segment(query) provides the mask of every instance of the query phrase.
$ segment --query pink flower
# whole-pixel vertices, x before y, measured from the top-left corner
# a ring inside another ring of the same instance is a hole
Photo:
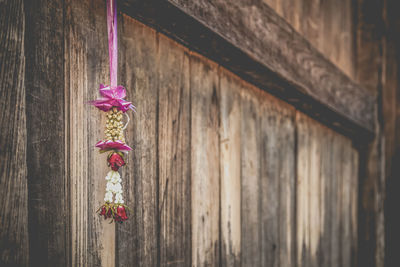
[[[120,85],[115,87],[106,86],[102,84],[100,84],[100,88],[99,90],[102,97],[99,99],[91,101],[89,101],[89,104],[93,105],[100,109],[100,110],[107,111],[114,107],[115,107],[123,112],[125,112],[131,109],[135,112],[135,108],[132,104],[132,103],[127,101],[123,99],[126,95],[126,91],[124,87]]]
[[[115,141],[107,140],[105,141],[99,141],[95,146],[101,149],[101,152],[105,152],[110,150],[125,151],[129,151],[133,149],[121,141],[119,140]]]

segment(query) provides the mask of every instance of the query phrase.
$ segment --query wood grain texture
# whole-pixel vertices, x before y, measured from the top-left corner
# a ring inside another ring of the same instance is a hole
[[[159,67],[158,140],[159,174],[159,189],[160,231],[159,243],[160,247],[160,266],[191,266],[191,203],[190,170],[190,97],[189,62],[188,50],[162,35],[158,35],[159,41],[158,49],[159,59]]]
[[[331,181],[330,188],[331,192],[330,197],[330,204],[331,212],[330,216],[331,220],[331,230],[330,258],[330,262],[331,266],[340,266],[341,262],[341,252],[340,248],[341,242],[341,231],[340,233],[341,222],[340,218],[341,208],[340,194],[341,190],[341,167],[342,145],[340,144],[340,140],[338,136],[334,134],[333,136],[331,152],[332,154],[332,160],[330,165],[331,171],[331,175],[330,179]]]
[[[261,266],[292,266],[295,264],[294,235],[295,226],[294,219],[294,208],[295,194],[294,190],[295,174],[295,150],[294,113],[294,109],[273,97],[266,94],[260,94],[260,144],[261,152],[260,156],[261,172],[260,190],[261,200]]]
[[[331,235],[332,217],[331,200],[332,198],[331,185],[333,177],[331,167],[333,159],[332,155],[333,145],[333,137],[334,133],[329,129],[322,127],[321,132],[321,149],[322,153],[320,163],[321,161],[320,172],[320,196],[321,208],[320,212],[321,224],[320,250],[319,265],[322,266],[331,266]]]
[[[297,247],[297,266],[299,267],[311,265],[310,238],[310,215],[309,217],[310,199],[308,189],[310,185],[310,179],[309,177],[313,162],[310,162],[310,154],[312,153],[310,150],[312,140],[310,140],[312,135],[310,131],[308,118],[301,114],[296,112],[297,136],[297,145],[298,143],[297,152],[297,175],[296,212],[297,216],[296,220],[297,228],[297,235],[296,239]]]
[[[192,266],[218,266],[220,262],[220,246],[219,242],[220,226],[220,214],[219,216],[220,203],[219,136],[219,107],[220,103],[218,72],[217,65],[200,56],[192,54],[190,58],[190,77],[191,99],[191,189],[192,203],[191,207],[192,213]]]
[[[23,1],[1,1],[0,6],[0,110],[0,122],[2,126],[0,132],[0,201],[2,205],[2,211],[0,215],[0,266],[27,266],[29,258],[28,219],[28,201],[26,153],[26,141],[25,88],[25,53],[24,49],[25,21],[24,5]]]
[[[384,183],[385,176],[384,171],[383,156],[385,152],[383,150],[384,146],[383,123],[386,119],[383,115],[382,100],[385,96],[384,89],[385,79],[382,74],[386,67],[382,64],[385,60],[382,54],[384,47],[383,33],[388,32],[385,26],[385,22],[382,15],[386,13],[384,9],[386,2],[375,0],[371,1],[361,0],[357,0],[354,4],[356,12],[355,23],[355,34],[356,38],[355,51],[355,73],[357,81],[373,94],[377,95],[375,119],[376,125],[374,129],[375,133],[375,139],[369,145],[356,143],[360,150],[360,173],[358,217],[360,222],[358,236],[359,241],[358,246],[358,265],[368,267],[376,266],[380,267],[383,266],[382,260],[385,252],[384,243],[385,237],[383,228],[385,226],[378,221],[383,218],[383,207]]]
[[[99,150],[93,146],[104,137],[105,116],[103,112],[92,106],[85,104],[89,101],[99,97],[98,89],[100,83],[109,84],[108,49],[105,12],[106,8],[103,1],[94,0],[92,1],[66,1],[65,36],[65,53],[66,63],[65,67],[66,123],[68,130],[67,144],[69,148],[66,161],[69,165],[71,210],[71,260],[72,266],[115,266],[115,224],[110,224],[97,214],[96,210],[103,204],[106,184],[105,177],[110,169],[107,165],[105,154],[99,154]]]
[[[241,103],[240,94],[243,89],[243,82],[238,78],[220,67],[220,92],[221,96],[220,111],[221,120],[220,127],[220,160],[221,182],[221,266],[240,266],[241,240],[241,211],[240,207],[241,203]]]
[[[203,0],[190,2],[177,0],[159,1],[152,1],[124,0],[122,5],[125,12],[159,29],[163,32],[220,64],[260,88],[272,93],[294,105],[307,114],[343,133],[350,136],[372,137],[374,124],[373,116],[374,112],[374,97],[353,81],[329,61],[266,4],[259,1],[242,1],[238,3],[232,3],[224,0],[214,1]]]
[[[27,157],[29,228],[29,264],[33,266],[65,266],[70,264],[70,217],[68,169],[66,167],[66,130],[65,126],[64,53],[63,18],[64,6],[63,1],[34,0],[36,1],[24,1],[26,16],[26,30],[25,41],[26,69],[25,82],[27,90],[26,95]]]
[[[353,150],[352,155],[352,165],[351,192],[351,247],[351,266],[358,266],[358,260],[357,256],[358,246],[358,205],[359,175],[359,154],[357,150]]]
[[[121,225],[108,224],[93,212],[103,201],[107,169],[105,155],[100,155],[93,145],[103,137],[104,114],[84,103],[98,96],[98,83],[109,83],[105,11],[105,2],[101,0],[49,2],[36,0],[32,2],[6,2],[6,14],[0,17],[0,25],[12,17],[5,34],[0,33],[0,75],[2,112],[0,120],[5,125],[0,132],[2,163],[0,170],[1,196],[6,208],[0,216],[1,224],[0,265],[37,266],[278,266],[356,266],[358,227],[358,172],[359,156],[349,139],[245,81],[229,71],[125,15],[119,16],[120,56],[120,84],[126,85],[128,98],[138,107],[126,131],[127,143],[133,147],[122,173],[125,202],[133,210],[128,221]],[[321,38],[314,27],[316,10],[303,11],[312,17],[303,28],[313,38]],[[24,10],[27,14],[26,25],[21,14]],[[17,169],[12,161],[23,162]]]
[[[400,45],[400,27],[398,27],[400,19],[397,13],[400,6],[400,2],[391,0],[385,2],[385,11],[382,15],[386,28],[385,35],[382,41],[382,85],[381,89],[382,95],[381,103],[385,141],[385,181],[384,211],[385,253],[384,257],[386,266],[393,266],[400,263],[400,254],[397,253],[400,242],[399,237],[400,230],[398,227],[400,219],[397,215],[396,217],[400,195],[397,190],[400,180],[396,177],[399,177],[400,165],[396,163],[399,162],[400,150],[400,105],[399,82],[400,64],[400,53],[398,52]]]
[[[341,252],[341,263],[338,265],[345,267],[351,267],[351,248],[352,244],[351,233],[351,219],[352,221],[351,193],[352,187],[351,180],[357,177],[353,177],[353,169],[358,169],[353,167],[353,154],[351,141],[343,138],[340,145],[342,146],[341,165],[341,193],[339,197],[341,200],[341,212],[340,216],[341,220],[341,230],[340,228],[341,236],[341,242],[340,246]]]
[[[254,58],[258,59],[260,63],[281,75],[291,83],[296,84],[308,95],[346,117],[351,116],[353,121],[372,130],[373,122],[373,98],[368,95],[366,91],[362,90],[328,62],[284,21],[266,5],[260,4],[255,6],[253,1],[237,3],[229,3],[223,0],[210,2],[206,0],[188,3],[184,1],[174,0],[172,2],[186,12],[195,17],[206,25]],[[261,45],[256,47],[255,42]],[[273,56],[279,54],[279,57]],[[334,97],[340,95],[340,98]]]
[[[126,131],[126,141],[134,150],[128,155],[127,164],[122,170],[123,187],[126,204],[133,210],[128,221],[117,227],[116,262],[117,266],[128,266],[134,263],[137,266],[156,266],[159,259],[158,230],[159,215],[158,208],[157,152],[157,116],[158,94],[158,70],[159,62],[156,32],[124,15],[119,25],[120,41],[120,68],[121,84],[124,84],[127,90],[127,97],[138,107]]]
[[[261,222],[262,211],[261,208],[261,185],[260,181],[261,171],[261,164],[260,160],[262,151],[260,135],[260,109],[259,96],[260,92],[253,90],[243,90],[241,98],[242,107],[241,140],[241,262],[242,266],[261,266],[262,231]]]
[[[351,78],[354,78],[354,51],[353,47],[354,43],[354,36],[352,35],[353,27],[353,8],[351,0],[329,0],[325,1],[315,0],[302,1],[278,0],[262,0],[266,3],[281,16],[298,32],[327,58]]]
[[[353,148],[351,140],[321,125],[315,121],[298,112],[296,117],[297,125],[297,138],[298,145],[297,156],[297,266],[352,266],[352,247],[356,243],[354,230],[357,226],[353,215],[356,210],[357,191],[355,189],[358,179],[357,151]]]

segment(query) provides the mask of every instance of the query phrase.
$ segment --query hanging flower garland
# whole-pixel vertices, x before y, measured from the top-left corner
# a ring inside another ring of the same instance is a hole
[[[111,86],[106,86],[101,84],[99,89],[101,98],[88,102],[106,113],[107,121],[105,129],[105,139],[98,142],[95,146],[99,148],[101,153],[108,153],[107,161],[108,165],[111,169],[108,173],[105,178],[107,182],[105,195],[104,199],[105,203],[99,208],[98,213],[106,219],[121,223],[128,219],[127,214],[127,207],[124,203],[122,192],[121,177],[118,171],[120,167],[125,166],[125,161],[124,156],[128,151],[133,150],[125,143],[124,132],[127,125],[123,126],[123,113],[127,116],[129,124],[129,118],[126,113],[129,109],[135,111],[135,108],[132,103],[125,100],[126,92],[125,88],[121,85],[117,85],[117,69],[118,59],[117,36],[117,23],[116,0],[107,0],[107,20],[109,51],[110,74]]]

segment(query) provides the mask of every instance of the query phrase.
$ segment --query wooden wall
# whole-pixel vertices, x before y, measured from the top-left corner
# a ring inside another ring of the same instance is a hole
[[[22,266],[28,264],[28,208],[26,146],[27,137],[26,130],[25,99],[26,94],[24,77],[25,67],[24,38],[25,23],[22,0],[5,3],[0,1],[0,118],[1,129],[0,134],[0,201],[1,205],[0,220],[0,265],[11,263]]]
[[[352,0],[298,0],[294,1],[290,0],[263,0],[288,22],[292,25],[294,29],[300,33],[316,48],[327,58],[351,78],[355,78],[355,61],[355,51],[354,47],[356,43],[354,31],[355,11],[357,7]]]
[[[126,16],[122,16],[120,37],[123,59],[121,65],[121,83],[125,84],[138,109],[127,133],[127,140],[135,147],[124,175],[124,187],[128,202],[133,206],[135,213],[129,222],[116,228],[116,264],[124,266],[136,261],[141,266],[161,265],[186,266],[217,266],[295,266],[354,266],[357,235],[358,154],[348,139],[321,125],[279,100],[245,82],[216,64],[168,39],[164,36]]]
[[[93,146],[103,136],[104,114],[84,103],[97,97],[98,83],[109,82],[104,0],[81,1],[38,1],[29,5],[45,6],[49,9],[29,11],[29,29],[33,31],[27,35],[34,45],[28,47],[32,53],[26,63],[31,69],[25,69],[22,55],[15,65],[23,74],[2,77],[27,77],[27,83],[34,87],[15,87],[23,100],[26,89],[29,103],[21,102],[21,110],[15,113],[5,110],[0,117],[3,123],[10,114],[21,116],[17,123],[9,124],[1,131],[2,137],[15,132],[19,138],[13,138],[11,144],[20,149],[2,149],[1,181],[1,195],[7,205],[1,216],[1,248],[0,261],[3,265],[80,266],[355,266],[357,246],[358,153],[350,140],[308,117],[282,101],[247,83],[220,66],[176,43],[163,35],[125,15],[119,15],[119,83],[126,86],[128,98],[138,107],[126,132],[127,143],[134,147],[122,172],[125,201],[134,210],[128,221],[121,225],[109,224],[94,213],[103,200],[107,168],[104,157]],[[41,24],[31,22],[35,20],[48,23],[63,23],[63,33],[51,29],[36,37]],[[8,89],[9,80],[1,78],[1,95],[15,102],[18,95]],[[12,181],[9,175],[18,168],[3,162],[12,162],[15,156],[28,159]],[[1,60],[1,70],[7,69],[13,63]],[[53,47],[46,50],[38,49],[50,40]],[[16,221],[10,216],[16,208],[19,212]],[[23,24],[16,24],[20,35],[24,31]],[[37,100],[41,93],[49,93],[46,99]],[[49,133],[43,127],[57,127]],[[19,232],[20,236],[10,235],[8,231]],[[57,14],[66,16],[61,21]],[[8,194],[12,189],[19,194]],[[16,41],[15,47],[23,49]]]

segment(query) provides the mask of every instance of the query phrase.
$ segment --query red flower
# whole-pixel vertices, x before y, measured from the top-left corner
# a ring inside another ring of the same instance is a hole
[[[101,208],[100,216],[104,216],[104,219],[111,218],[112,216],[112,214],[111,207],[109,207],[105,205],[104,204]]]
[[[113,153],[111,154],[110,154],[107,160],[109,164],[110,167],[111,165],[111,169],[115,171],[118,171],[119,167],[121,167],[125,165],[125,163],[123,157],[118,153]]]
[[[116,207],[115,216],[114,214],[114,219],[116,222],[120,222],[121,223],[129,218],[127,217],[126,213],[125,206],[121,205],[120,205]]]

